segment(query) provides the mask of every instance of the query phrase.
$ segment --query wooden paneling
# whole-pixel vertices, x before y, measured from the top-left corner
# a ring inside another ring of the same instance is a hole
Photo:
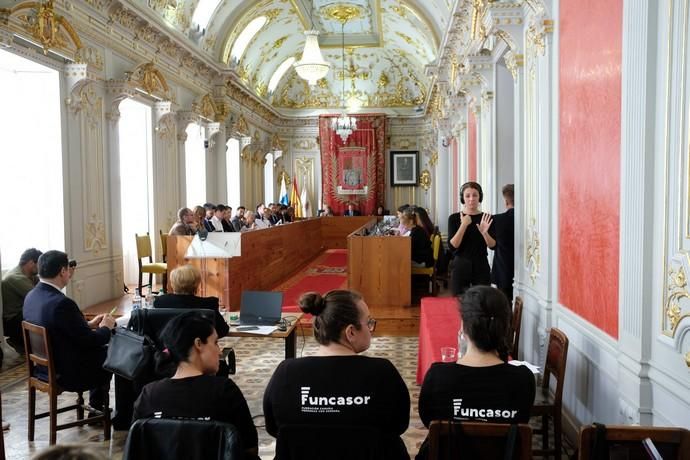
[[[394,236],[352,236],[348,237],[348,287],[361,293],[368,305],[375,307],[395,307],[411,305],[411,247],[410,238]]]
[[[321,218],[321,229],[322,241],[325,249],[347,249],[347,236],[364,225],[369,225],[375,221],[376,217],[360,216],[347,217],[345,216],[331,216]]]

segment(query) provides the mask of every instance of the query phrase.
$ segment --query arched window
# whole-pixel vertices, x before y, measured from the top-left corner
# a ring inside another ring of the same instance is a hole
[[[240,166],[240,143],[238,139],[232,138],[227,141],[226,157],[227,177],[227,188],[228,204],[235,209],[242,204],[241,201]]]
[[[273,93],[278,85],[281,79],[287,70],[291,67],[295,60],[295,57],[290,57],[284,61],[276,70],[270,80],[268,86],[268,92]]]
[[[266,16],[261,16],[251,21],[239,35],[235,41],[231,53],[231,59],[238,63],[241,60],[246,48],[252,39],[267,22],[268,20]]]
[[[221,0],[200,0],[195,9],[192,18],[192,24],[198,25],[200,29],[205,29],[213,13],[219,4]]]
[[[206,184],[206,151],[204,145],[204,130],[202,126],[196,123],[192,123],[187,126],[186,130],[187,138],[185,142],[185,166],[186,196],[187,206],[191,208],[197,205],[201,205],[207,201]]]
[[[273,153],[268,153],[265,157],[266,162],[264,166],[264,203],[270,203],[274,202],[274,176]]]

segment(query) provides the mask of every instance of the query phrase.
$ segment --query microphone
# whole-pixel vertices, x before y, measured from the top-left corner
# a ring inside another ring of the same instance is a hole
[[[204,241],[207,239],[208,234],[208,230],[207,230],[203,227],[201,227],[198,231],[199,240]]]

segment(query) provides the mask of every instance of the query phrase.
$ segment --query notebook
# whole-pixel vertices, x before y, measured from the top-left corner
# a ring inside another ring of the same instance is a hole
[[[282,308],[283,296],[283,292],[261,291],[242,291],[240,310],[240,325],[244,326],[275,325],[280,321]]]

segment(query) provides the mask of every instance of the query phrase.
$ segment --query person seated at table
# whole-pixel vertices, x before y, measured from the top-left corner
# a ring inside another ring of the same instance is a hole
[[[173,292],[174,293],[161,295],[154,298],[153,308],[199,308],[213,310],[215,313],[215,323],[216,331],[219,337],[225,337],[229,331],[229,326],[219,312],[219,301],[218,297],[200,297],[195,294],[201,282],[201,274],[199,270],[191,264],[179,266],[172,270],[169,277]]]
[[[413,267],[432,267],[434,263],[433,252],[430,239],[423,229],[417,223],[416,207],[407,207],[401,214],[400,223],[406,230],[405,236],[409,236],[411,240],[411,258]]]
[[[220,350],[218,343],[218,336],[213,324],[196,312],[188,312],[174,318],[167,324],[162,333],[163,342],[177,366],[175,374],[171,377],[147,384],[134,404],[134,419],[148,418],[158,414],[164,418],[180,418],[209,419],[214,421],[230,423],[237,428],[244,451],[244,459],[258,459],[258,436],[246,400],[238,386],[229,378],[215,376],[218,370]]]
[[[417,218],[417,224],[424,230],[429,238],[434,232],[434,225],[429,216],[426,210],[422,207],[416,206],[415,211]]]
[[[455,363],[433,363],[426,375],[421,388],[418,405],[420,418],[427,428],[433,420],[480,421],[495,423],[528,423],[535,395],[535,377],[531,370],[524,366],[515,366],[507,363],[511,340],[511,307],[505,295],[497,289],[489,286],[476,286],[467,290],[461,300],[462,329],[468,344],[466,353]],[[415,460],[427,459],[428,443],[425,439]]]
[[[298,302],[302,311],[313,315],[313,332],[319,346],[316,356],[285,360],[276,369],[265,391],[263,405],[267,432],[277,438],[282,427],[317,426],[368,426],[380,430],[382,445],[389,459],[409,459],[408,454],[400,436],[407,429],[409,422],[410,396],[404,382],[394,365],[386,359],[358,355],[369,348],[376,321],[369,316],[369,307],[358,293],[345,290],[333,290],[322,296],[317,293],[307,293],[302,295]],[[277,451],[276,458],[281,458],[281,452]]]
[[[382,205],[378,205],[374,214],[372,215],[375,216],[381,217],[385,215],[385,209]]]

